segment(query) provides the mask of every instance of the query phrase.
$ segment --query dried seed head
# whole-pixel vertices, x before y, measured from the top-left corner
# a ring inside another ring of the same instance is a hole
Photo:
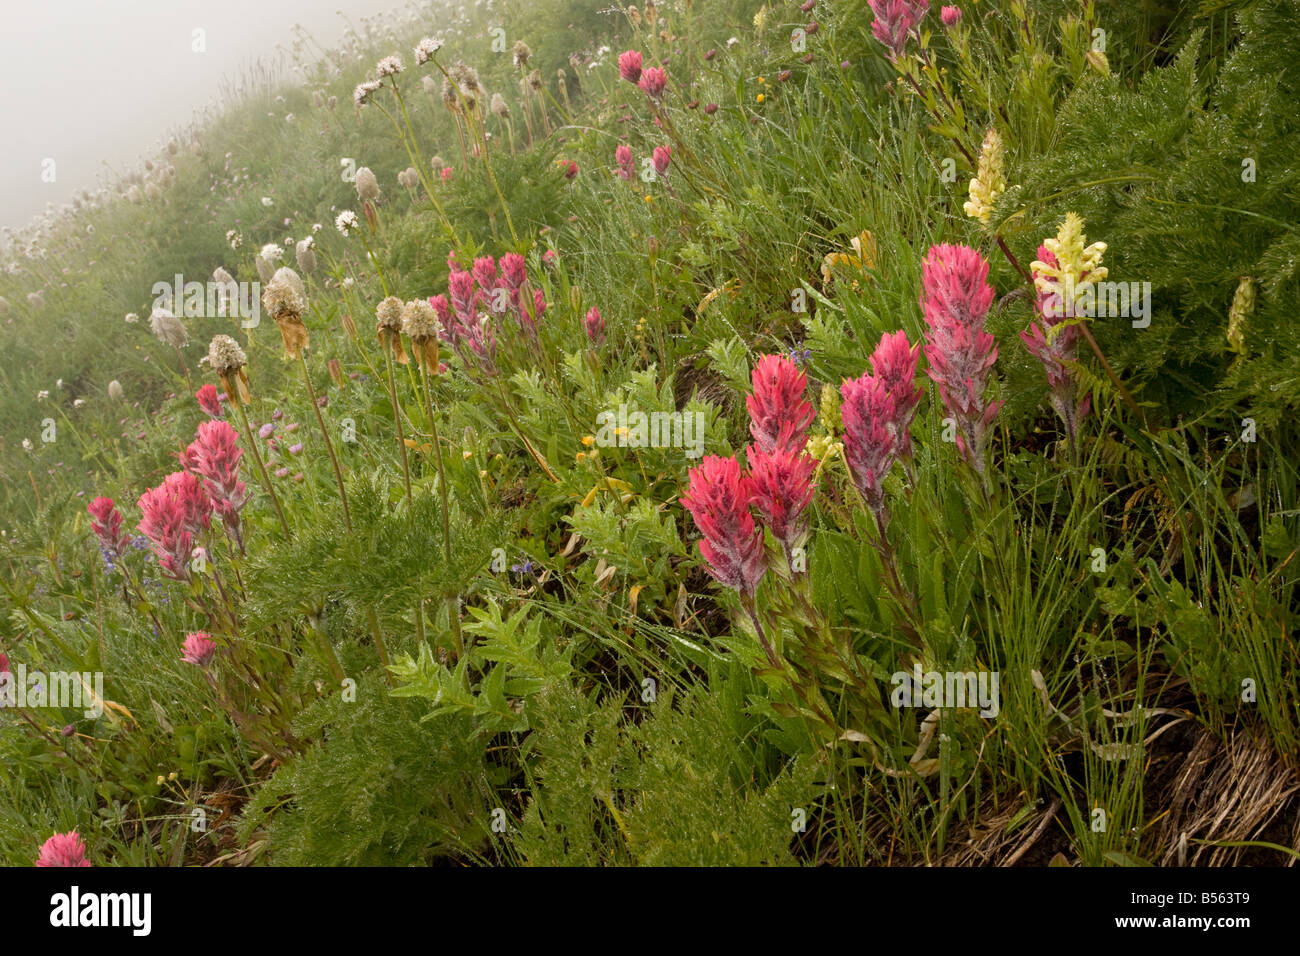
[[[530,48],[524,41],[520,40],[515,43],[513,49],[514,66],[518,69],[525,68],[531,56],[532,52]]]
[[[212,339],[209,348],[208,361],[213,370],[220,375],[224,375],[241,370],[247,363],[247,356],[236,340],[227,335],[219,334]]]
[[[354,184],[359,198],[363,201],[371,201],[380,199],[380,189],[377,179],[372,171],[367,167],[362,167],[356,170]]]
[[[188,338],[184,325],[173,313],[166,309],[155,309],[150,316],[151,331],[161,342],[174,347],[180,347],[187,344]]]
[[[414,341],[419,342],[437,338],[440,326],[437,316],[433,308],[427,300],[417,299],[406,304],[401,315],[402,331]]]
[[[404,304],[397,296],[388,296],[380,302],[376,309],[377,329],[384,330],[399,331],[402,327]]]
[[[497,93],[492,95],[490,109],[492,113],[502,119],[508,119],[510,112],[502,94]]]
[[[233,405],[246,404],[251,401],[246,370],[247,356],[237,342],[227,335],[219,334],[212,339],[209,349],[208,362],[218,375],[229,402]]]
[[[308,237],[298,242],[295,249],[298,266],[304,272],[309,274],[315,270],[317,264],[314,252],[314,238]]]

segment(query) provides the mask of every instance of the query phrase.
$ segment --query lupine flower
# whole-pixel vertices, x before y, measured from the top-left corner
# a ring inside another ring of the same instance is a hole
[[[102,548],[112,557],[118,557],[128,544],[128,538],[123,529],[123,519],[112,498],[100,496],[95,498],[86,508],[92,519],[91,524],[92,530],[98,539]]]
[[[635,84],[639,82],[642,74],[642,54],[638,51],[628,50],[618,57],[620,76],[625,80]]]
[[[901,445],[897,439],[898,408],[885,384],[874,376],[864,373],[859,379],[843,381],[840,391],[842,399],[840,411],[844,429],[844,455],[855,485],[866,503],[883,525],[886,513],[883,490],[883,480],[898,457]]]
[[[873,373],[884,385],[896,406],[895,435],[899,442],[899,455],[907,459],[911,454],[910,425],[923,394],[923,389],[915,384],[920,359],[921,343],[911,346],[904,330],[899,330],[894,333],[884,335],[870,358]]]
[[[195,632],[187,635],[182,645],[182,658],[183,662],[202,667],[207,667],[215,653],[217,645],[206,632]]]
[[[896,60],[903,53],[909,36],[928,10],[928,0],[867,0],[875,16],[872,27],[874,37],[890,50],[889,59]]]
[[[996,128],[990,127],[982,143],[976,177],[970,180],[968,191],[970,199],[962,206],[966,214],[987,225],[997,199],[1007,188],[1003,167],[1003,145]]]
[[[586,315],[584,324],[586,333],[592,344],[598,346],[605,341],[605,324],[598,308],[592,307]]]
[[[88,867],[92,865],[86,858],[86,848],[79,834],[74,830],[66,833],[56,833],[46,840],[40,850],[34,866],[41,867]]]
[[[738,590],[743,596],[752,597],[766,569],[762,530],[756,526],[749,509],[753,493],[751,480],[742,475],[737,459],[710,455],[705,457],[700,466],[689,470],[689,490],[680,500],[704,535],[699,546],[710,574],[723,585]]]
[[[188,580],[188,564],[196,535],[209,525],[212,506],[198,479],[188,472],[178,472],[167,476],[162,484],[145,492],[137,502],[143,516],[138,528],[148,538],[161,567],[166,575],[178,580]]]
[[[615,157],[618,168],[617,175],[624,180],[630,180],[633,178],[634,166],[633,154],[629,146],[625,144],[620,144],[616,149]]]
[[[984,392],[987,379],[998,355],[995,338],[984,330],[984,319],[995,293],[987,281],[988,264],[974,248],[945,244],[931,247],[923,264],[923,289],[921,300],[927,325],[925,353],[930,366],[927,374],[938,384],[942,403],[956,424],[956,442],[961,453],[982,476],[984,471],[983,450],[985,433],[1003,402],[985,403]]]
[[[221,517],[226,527],[237,542],[241,540],[239,530],[239,513],[247,499],[246,485],[239,478],[239,467],[243,452],[238,446],[238,434],[227,422],[217,419],[202,422],[198,427],[195,441],[188,447],[186,457],[190,467],[204,479],[204,489],[217,515]]]
[[[758,445],[765,451],[771,452],[781,445],[788,445],[802,450],[807,441],[808,431],[815,414],[812,404],[806,399],[807,379],[805,373],[784,355],[771,354],[761,357],[750,376],[754,392],[747,398],[747,406],[751,420],[750,431]]]
[[[767,527],[781,544],[788,560],[792,560],[793,549],[801,545],[808,528],[807,508],[814,496],[813,473],[817,462],[795,446],[778,447],[770,452],[752,444],[747,449],[753,504]]]
[[[946,5],[942,7],[940,12],[941,20],[944,26],[950,28],[956,25],[962,18],[962,12],[961,8],[954,5]]]
[[[659,176],[666,176],[669,168],[671,157],[671,149],[667,146],[661,146],[654,149],[652,155],[652,160],[654,168]]]
[[[216,387],[210,384],[204,384],[196,393],[196,399],[201,409],[212,418],[219,419],[224,417]]]
[[[667,77],[664,69],[653,67],[645,69],[641,74],[638,85],[646,94],[657,101],[662,98],[667,82]]]

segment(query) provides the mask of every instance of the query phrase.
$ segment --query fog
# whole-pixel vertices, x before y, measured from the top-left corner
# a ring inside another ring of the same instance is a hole
[[[0,0],[0,90],[5,91],[0,111],[0,226],[22,227],[49,203],[68,203],[77,190],[97,186],[111,171],[124,172],[156,153],[171,131],[187,125],[222,92],[224,78],[233,80],[258,59],[275,57],[277,42],[289,46],[293,24],[301,23],[321,46],[332,47],[348,24],[361,17],[402,5],[395,0],[7,0]],[[203,52],[196,52],[196,30],[201,30]]]

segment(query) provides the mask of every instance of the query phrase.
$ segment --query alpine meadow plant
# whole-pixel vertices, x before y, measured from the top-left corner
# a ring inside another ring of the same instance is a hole
[[[931,247],[922,264],[923,288],[921,299],[927,329],[925,350],[930,378],[936,383],[942,403],[955,428],[955,440],[959,453],[983,479],[986,473],[985,449],[986,435],[1003,402],[986,400],[986,385],[998,352],[995,338],[984,329],[984,320],[993,301],[994,290],[987,280],[989,265],[976,250],[966,246],[943,244]]]

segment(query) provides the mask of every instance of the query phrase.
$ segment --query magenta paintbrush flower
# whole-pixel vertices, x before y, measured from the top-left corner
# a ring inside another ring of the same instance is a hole
[[[527,279],[526,263],[524,257],[517,253],[507,253],[500,258],[499,264],[502,280],[507,288],[517,290],[521,288]]]
[[[123,519],[112,498],[100,496],[94,499],[86,508],[92,518],[91,526],[104,551],[114,558],[120,555],[127,545],[127,536],[123,530]]]
[[[187,663],[202,667],[208,666],[217,649],[217,645],[206,632],[196,632],[187,635],[182,645],[182,660]]]
[[[898,437],[899,408],[884,382],[865,372],[858,380],[844,380],[840,389],[842,398],[841,413],[844,430],[844,455],[855,485],[883,528],[886,513],[882,482],[899,455],[901,443]]]
[[[747,449],[753,504],[766,526],[780,543],[793,570],[793,550],[803,544],[808,528],[807,508],[813,499],[815,490],[812,479],[817,462],[798,448],[792,446],[778,447],[770,452],[751,444]]]
[[[450,343],[453,339],[454,332],[449,302],[446,295],[440,294],[428,297],[428,302],[435,311],[439,324],[439,338],[443,341]]]
[[[919,367],[921,344],[911,345],[904,330],[899,330],[894,333],[884,335],[870,358],[871,367],[875,377],[884,385],[895,405],[896,413],[891,425],[899,442],[899,456],[908,459],[911,454],[910,427],[924,390],[915,383]]]
[[[586,333],[592,344],[598,346],[605,341],[605,324],[598,308],[592,307],[586,315],[584,323]]]
[[[243,453],[238,446],[238,433],[225,421],[215,419],[199,424],[196,440],[187,448],[187,457],[193,470],[204,479],[204,489],[216,513],[221,519],[237,543],[241,541],[239,526],[239,513],[247,499],[246,484],[239,479],[240,460]]]
[[[56,833],[46,840],[40,850],[34,866],[41,867],[88,867],[92,865],[86,858],[86,848],[78,832],[74,830],[66,833]]]
[[[960,7],[953,5],[946,5],[941,8],[940,14],[943,25],[950,28],[956,25],[962,18],[962,11]]]
[[[657,174],[662,177],[666,177],[671,161],[671,148],[667,146],[655,147],[652,153],[652,160],[654,168]]]
[[[213,419],[222,418],[223,414],[218,393],[214,385],[206,384],[196,392],[196,399],[201,409]]]
[[[932,246],[923,263],[923,291],[920,299],[927,324],[925,353],[930,365],[928,373],[938,386],[943,405],[955,423],[957,448],[978,473],[984,474],[984,437],[1003,402],[986,403],[984,393],[989,374],[998,356],[995,338],[984,330],[984,321],[995,292],[987,281],[988,263],[972,248],[947,244]]]
[[[802,450],[807,441],[808,431],[815,414],[812,404],[806,399],[807,377],[790,359],[783,355],[769,354],[760,358],[751,375],[753,391],[746,401],[751,421],[750,431],[758,445],[765,451],[772,451],[780,445],[789,445]]]
[[[752,597],[766,569],[762,530],[756,526],[749,509],[753,491],[751,481],[743,475],[737,459],[710,455],[705,457],[699,466],[689,471],[689,490],[681,499],[683,505],[691,514],[703,535],[699,545],[711,575],[725,586],[737,590],[746,598]]]
[[[494,292],[497,287],[497,270],[495,260],[490,256],[475,258],[472,268],[472,275],[478,287],[477,300],[478,308],[485,309],[497,314]]]
[[[629,146],[625,144],[620,144],[616,149],[615,157],[618,168],[617,175],[624,180],[630,180],[633,178],[634,166],[633,154]]]
[[[187,472],[178,472],[170,475],[158,486],[145,492],[137,502],[143,516],[138,528],[149,539],[160,566],[166,575],[178,580],[187,580],[189,575],[188,564],[197,534],[209,526],[212,506],[197,477]]]
[[[886,55],[893,61],[902,55],[909,37],[928,9],[928,0],[867,0],[875,16],[872,27],[874,37],[891,51]]]
[[[632,83],[638,83],[642,73],[642,54],[638,51],[628,50],[620,55],[618,59],[620,76],[625,80]]]
[[[667,82],[666,72],[662,68],[651,67],[643,70],[637,85],[648,95],[657,101],[662,98]]]

